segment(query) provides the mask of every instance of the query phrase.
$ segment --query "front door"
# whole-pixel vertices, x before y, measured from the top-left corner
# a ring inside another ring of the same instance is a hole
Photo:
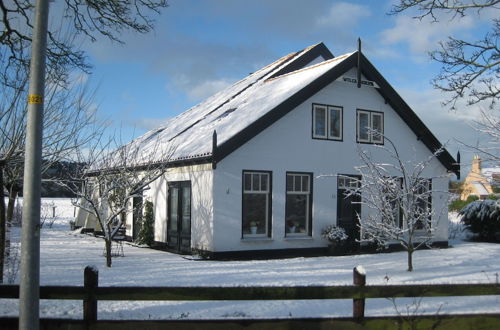
[[[349,238],[346,244],[346,248],[351,251],[357,251],[359,248],[359,242],[355,241],[360,239],[359,218],[361,214],[361,205],[360,203],[361,199],[359,195],[354,195],[348,196],[348,190],[357,186],[359,177],[355,176],[338,176],[337,207],[337,226],[338,226],[344,229]]]
[[[168,207],[168,247],[180,253],[191,253],[191,185],[189,181],[181,181],[179,182],[169,182]]]

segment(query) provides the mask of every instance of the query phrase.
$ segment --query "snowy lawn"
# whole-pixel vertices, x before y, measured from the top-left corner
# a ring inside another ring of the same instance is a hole
[[[250,286],[337,285],[352,285],[352,269],[359,264],[365,267],[367,274],[367,284],[490,283],[498,283],[500,271],[500,244],[476,243],[457,240],[451,241],[452,248],[417,251],[414,255],[414,272],[406,272],[406,256],[405,252],[336,257],[294,258],[289,259],[242,261],[219,261],[189,260],[175,254],[124,244],[125,256],[113,258],[113,268],[105,268],[105,259],[102,255],[104,244],[102,239],[70,231],[69,222],[73,215],[73,208],[67,204],[70,200],[54,200],[56,207],[56,219],[51,229],[44,225],[41,236],[41,285],[83,285],[83,269],[88,265],[95,265],[99,270],[99,286]],[[303,301],[172,302],[117,302],[99,302],[99,319],[155,319],[260,318],[351,316],[352,310],[352,300],[309,300]],[[385,299],[368,299],[366,303],[366,315],[410,314],[414,312],[431,314],[500,312],[500,296],[470,297],[396,299],[397,310],[392,301]],[[47,301],[43,300],[40,308],[42,317],[57,317],[82,318],[82,301]],[[18,315],[17,300],[1,299],[0,304],[0,316]],[[19,242],[20,228],[12,228],[12,241]]]

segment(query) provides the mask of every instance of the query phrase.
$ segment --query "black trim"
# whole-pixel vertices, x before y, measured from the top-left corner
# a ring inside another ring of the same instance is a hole
[[[357,108],[356,111],[356,142],[360,144],[371,144],[384,145],[385,120],[384,112],[380,111],[370,110],[359,108]],[[370,129],[373,129],[372,125],[371,114],[373,113],[377,113],[382,115],[382,129],[381,142],[374,142],[373,143],[372,138],[370,133],[370,141],[359,141],[359,133],[358,126],[359,128],[358,119],[358,114],[361,110],[361,112],[366,112],[370,113],[370,117],[369,119],[370,125]]]
[[[308,221],[308,231],[307,236],[312,237],[312,229],[313,221],[312,217],[313,211],[312,213],[313,207],[313,183],[314,173],[312,172],[303,172],[287,171],[285,177],[285,223],[284,221],[285,228],[286,226],[286,221],[287,199],[287,193],[288,195],[286,180],[288,175],[291,174],[304,175],[308,175],[309,177],[310,188],[309,195],[309,207],[308,214],[309,212]],[[287,237],[286,233],[286,227],[285,229],[285,237]],[[287,236],[290,237],[296,237],[294,236]]]
[[[254,260],[287,258],[300,257],[315,257],[327,255],[327,247],[314,247],[312,248],[298,248],[278,249],[256,250],[223,251],[217,252],[201,250],[195,252],[207,259],[226,260]]]
[[[185,166],[189,166],[205,164],[212,164],[214,158],[211,154],[210,156],[205,156],[195,157],[169,161],[165,165],[165,162],[161,162],[153,164],[140,165],[127,167],[128,170],[140,171],[153,168],[157,168],[165,166],[167,168],[173,168]],[[102,174],[112,174],[117,173],[123,169],[110,168],[108,169],[102,169],[90,171],[86,173],[86,177],[91,177],[98,176]]]
[[[343,137],[344,129],[343,125],[344,117],[344,107],[342,106],[332,105],[317,103],[312,103],[312,107],[311,114],[312,112],[311,125],[311,133],[312,139],[317,140],[326,140],[330,141],[343,142]],[[315,110],[315,106],[321,106],[326,107],[327,115],[327,120],[325,129],[326,131],[326,137],[322,138],[323,137],[316,137],[315,134],[315,129],[314,125],[315,121]],[[329,138],[329,128],[328,130],[329,122],[329,108],[338,108],[340,109],[341,117],[340,127],[341,135],[339,139],[333,138]]]
[[[333,81],[349,70],[357,65],[357,60],[358,52],[355,52],[343,60],[331,69],[294,94],[248,126],[219,146],[218,147],[218,153],[216,161],[220,161],[292,110]],[[383,98],[387,99],[389,104],[396,112],[407,124],[416,136],[420,136],[424,144],[434,153],[442,147],[441,144],[414,112],[392,87],[366,58],[362,53],[359,54],[361,61],[362,72],[368,80],[376,81],[380,88],[377,89]],[[445,149],[437,157],[438,159],[446,169],[459,175],[459,166],[450,154]]]
[[[216,170],[217,161],[216,163],[217,155],[217,134],[215,129],[212,136],[212,169]]]
[[[331,59],[335,57],[326,46],[322,42],[316,45],[315,45],[305,53],[300,55],[297,59],[292,60],[291,63],[285,66],[272,75],[269,79],[270,79],[292,72],[303,68],[312,61],[321,55],[326,61]],[[299,50],[298,54],[306,50],[304,49],[300,51]]]
[[[269,184],[268,203],[268,210],[267,237],[272,238],[272,200],[273,200],[272,195],[272,180],[273,172],[264,170],[253,170],[245,169],[242,170],[241,191],[241,219],[240,223],[241,227],[241,240],[245,239],[243,231],[243,221],[244,213],[243,215],[244,206],[243,208],[244,196],[244,178],[245,172],[261,173],[265,173],[269,175],[269,179],[268,186]],[[249,238],[251,237],[246,237]]]

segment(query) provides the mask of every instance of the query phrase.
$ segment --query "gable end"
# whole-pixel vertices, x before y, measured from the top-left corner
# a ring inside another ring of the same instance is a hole
[[[358,66],[358,53],[359,57],[362,74],[370,80],[375,81],[379,84],[380,88],[377,89],[381,95],[390,105],[428,149],[433,153],[442,148],[441,144],[414,112],[362,53],[355,52],[331,69],[288,98],[284,101],[235,135],[220,145],[216,147],[217,152],[213,154],[213,158],[214,163],[218,162],[261,132],[305,101],[330,83],[334,81],[350,69]],[[460,169],[459,165],[447,150],[443,150],[437,157],[442,164],[448,171],[453,172],[459,177],[460,175]],[[296,65],[300,68],[311,60],[317,57],[324,47],[331,54],[322,43],[317,45],[317,49],[311,58],[304,59],[300,58],[301,65]],[[291,72],[291,68],[296,66],[294,63],[290,63],[272,76],[269,79]]]

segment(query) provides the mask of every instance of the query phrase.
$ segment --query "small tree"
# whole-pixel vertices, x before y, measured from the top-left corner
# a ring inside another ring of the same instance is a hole
[[[407,252],[408,271],[413,271],[413,253],[420,248],[430,244],[437,223],[430,220],[436,215],[431,203],[432,193],[436,191],[432,189],[431,180],[435,178],[425,178],[422,173],[443,149],[438,150],[426,159],[419,162],[403,161],[399,154],[397,149],[392,141],[384,136],[385,143],[390,146],[377,145],[373,146],[389,156],[392,162],[375,162],[368,151],[358,147],[358,153],[363,164],[355,169],[361,174],[361,179],[356,179],[357,185],[348,190],[348,195],[356,195],[361,196],[361,204],[367,207],[370,211],[368,216],[364,216],[359,219],[362,236],[361,241],[374,243],[383,248],[392,242],[398,242]]]
[[[144,215],[138,235],[136,242],[139,244],[145,244],[149,246],[153,245],[154,239],[154,220],[153,203],[150,201],[145,201],[145,211]]]
[[[149,189],[149,185],[161,177],[166,172],[170,158],[176,148],[166,144],[162,144],[158,138],[150,137],[147,146],[141,143],[139,139],[109,152],[109,144],[97,146],[79,153],[79,162],[84,162],[88,165],[82,169],[78,168],[72,175],[71,180],[60,183],[73,192],[77,198],[73,200],[73,204],[94,217],[102,230],[105,242],[106,264],[110,268],[112,263],[111,247],[113,238],[124,223],[128,214],[133,212],[133,198],[142,196],[143,191]],[[77,181],[81,184],[73,184]]]

